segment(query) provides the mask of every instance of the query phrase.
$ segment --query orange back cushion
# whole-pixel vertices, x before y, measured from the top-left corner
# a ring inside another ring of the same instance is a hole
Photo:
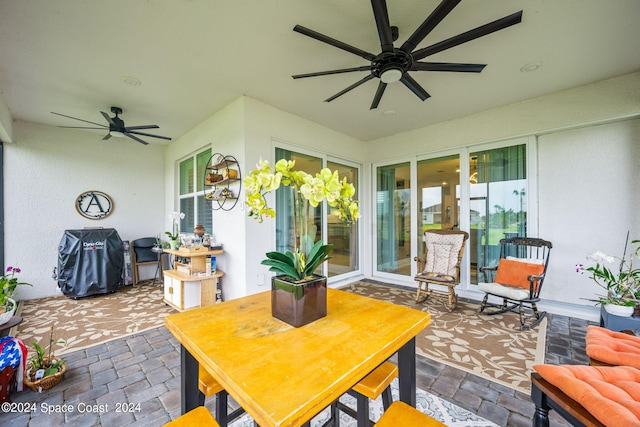
[[[547,381],[557,387],[582,406],[597,419],[607,426],[618,427],[640,426],[640,370],[631,367],[623,366],[604,367],[600,366],[568,365],[536,365],[532,367]]]
[[[640,369],[640,337],[624,333],[611,331],[607,329],[592,325],[587,326],[586,343],[586,352],[589,357],[608,364],[615,365],[631,366]]]
[[[504,285],[523,288],[529,290],[530,288],[530,283],[527,278],[532,275],[540,275],[544,270],[544,265],[518,261],[502,258],[504,259],[500,259],[495,279],[495,282]]]

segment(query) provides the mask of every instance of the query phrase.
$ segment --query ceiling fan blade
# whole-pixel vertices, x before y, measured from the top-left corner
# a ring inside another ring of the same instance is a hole
[[[426,63],[420,62],[415,62],[410,69],[412,71],[436,71],[459,72],[469,72],[478,73],[482,71],[486,66],[486,64],[475,64],[453,63],[436,63],[430,62]]]
[[[392,53],[394,52],[392,31],[390,26],[387,7],[386,0],[371,0],[375,20],[378,31],[382,52]]]
[[[291,77],[295,79],[302,78],[312,77],[336,74],[343,73],[359,71],[371,71],[371,66],[362,66],[360,67],[349,68],[343,69],[331,70],[318,72],[303,74],[294,75]]]
[[[96,125],[106,127],[104,124],[101,124],[85,120],[77,118],[62,114],[54,112],[50,112],[53,114],[69,118]]]
[[[145,145],[147,145],[149,144],[145,141],[135,136],[128,132],[125,132],[124,135],[136,141]]]
[[[455,7],[459,4],[461,0],[443,0],[440,4],[423,22],[409,38],[404,42],[400,49],[408,53],[412,52],[424,39]]]
[[[58,127],[62,128],[66,128],[83,129],[98,129],[102,130],[104,129],[108,129],[108,127],[104,125],[100,125],[103,127],[88,127],[70,126],[58,126]]]
[[[330,102],[362,84],[374,78],[373,74],[369,74],[369,75],[343,90],[329,98],[324,101],[326,102]]]
[[[109,124],[115,128],[119,128],[119,127],[112,119],[107,113],[101,111],[101,113],[105,119],[106,119]]]
[[[157,125],[143,125],[141,126],[128,126],[123,129],[126,131],[134,130],[153,129],[157,129],[160,127]]]
[[[107,140],[111,138],[111,134],[109,133],[108,133],[101,139],[103,140]]]
[[[151,134],[141,132],[133,131],[125,131],[124,134],[130,134],[139,135],[157,138],[167,140],[171,140],[171,138],[169,137]]]
[[[492,33],[516,24],[520,23],[522,18],[522,10],[513,14],[476,28],[422,49],[420,49],[412,53],[414,60],[419,60],[431,55]]]
[[[293,30],[297,32],[325,43],[354,54],[359,56],[370,61],[371,61],[377,56],[372,54],[355,47],[322,34],[315,31],[299,25],[296,25]]]
[[[400,81],[408,88],[417,96],[423,101],[430,97],[430,94],[415,81],[408,73],[404,73]]]
[[[370,110],[375,109],[377,108],[386,88],[387,84],[381,81],[380,81],[376,92],[374,98],[370,107]]]

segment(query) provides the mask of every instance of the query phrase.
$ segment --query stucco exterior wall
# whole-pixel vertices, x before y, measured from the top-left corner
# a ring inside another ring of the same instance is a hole
[[[57,281],[52,279],[53,268],[57,265],[58,245],[65,229],[92,227],[116,228],[122,240],[132,240],[141,237],[156,236],[163,228],[162,216],[157,215],[164,208],[164,177],[163,146],[143,145],[127,138],[113,138],[102,142],[102,134],[81,130],[65,129],[16,120],[13,127],[14,143],[4,144],[4,171],[5,241],[5,264],[22,268],[20,279],[35,286],[19,288],[19,299],[30,299],[62,294],[57,290]],[[78,214],[75,207],[76,198],[87,190],[98,190],[108,194],[114,202],[113,213],[103,220],[89,220]],[[143,278],[151,278],[154,271],[141,270]]]

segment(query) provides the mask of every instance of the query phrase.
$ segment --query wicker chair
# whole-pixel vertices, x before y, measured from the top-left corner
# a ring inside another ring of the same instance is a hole
[[[454,288],[460,282],[460,266],[465,244],[469,237],[467,232],[456,230],[428,230],[424,232],[425,254],[424,258],[416,257],[418,275],[414,278],[417,282],[416,302],[420,303],[430,297],[447,298],[447,308],[450,312],[457,306],[457,295]],[[447,290],[437,289],[428,289],[430,285],[446,286]],[[424,298],[420,297],[424,291]]]

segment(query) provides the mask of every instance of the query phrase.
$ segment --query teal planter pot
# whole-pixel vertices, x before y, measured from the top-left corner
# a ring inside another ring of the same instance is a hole
[[[285,275],[279,275],[272,278],[271,304],[272,308],[272,316],[289,324],[295,327],[299,327],[307,324],[326,316],[327,312],[326,293],[327,285],[327,281],[326,277],[320,276],[314,276],[313,280],[298,283],[291,281],[289,277]]]

